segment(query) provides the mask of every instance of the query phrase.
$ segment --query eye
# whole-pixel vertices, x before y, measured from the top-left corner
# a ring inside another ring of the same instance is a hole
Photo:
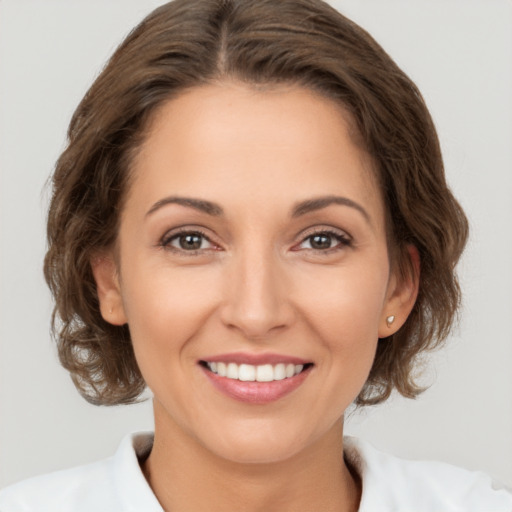
[[[211,242],[205,234],[199,231],[191,230],[185,230],[166,234],[160,243],[164,248],[169,249],[174,251],[194,253],[204,250],[214,249],[215,245]]]
[[[336,250],[343,247],[350,246],[352,242],[350,238],[345,233],[326,230],[322,230],[313,233],[306,237],[299,245],[299,249],[303,249],[326,252],[332,249]]]

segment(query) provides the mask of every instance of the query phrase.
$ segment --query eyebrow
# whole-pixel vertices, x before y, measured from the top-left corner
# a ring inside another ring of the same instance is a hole
[[[358,203],[348,198],[340,196],[331,195],[327,196],[323,196],[296,203],[292,211],[292,219],[314,211],[325,208],[331,205],[336,204],[353,208],[362,214],[366,221],[371,225],[371,218],[367,211]]]
[[[292,210],[291,218],[296,218],[305,214],[322,209],[334,204],[351,207],[360,212],[368,223],[371,224],[371,220],[367,211],[358,203],[346,197],[332,195],[328,195],[302,201],[295,204]],[[224,212],[221,206],[211,201],[187,197],[177,196],[170,196],[158,201],[150,208],[146,214],[147,217],[164,206],[171,204],[176,204],[195,209],[212,216],[223,216]]]
[[[213,216],[222,216],[224,213],[222,208],[217,204],[206,200],[177,196],[171,196],[158,201],[150,208],[146,214],[146,217],[150,215],[159,209],[169,204],[176,204],[195,209],[197,210]]]

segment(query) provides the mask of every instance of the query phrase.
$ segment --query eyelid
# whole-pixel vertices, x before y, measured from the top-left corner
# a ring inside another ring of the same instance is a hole
[[[339,244],[333,247],[325,249],[316,249],[312,248],[304,249],[303,250],[313,251],[317,253],[327,254],[334,251],[339,250],[345,247],[349,247],[353,245],[353,238],[345,231],[338,228],[330,227],[315,227],[301,233],[300,238],[300,242],[294,246],[293,250],[302,250],[294,248],[299,246],[314,235],[323,234],[330,236],[338,240]]]
[[[300,235],[301,240],[313,235],[318,234],[330,234],[345,238],[347,240],[352,240],[353,238],[349,233],[342,229],[330,226],[314,226],[316,227],[309,228],[303,231]]]
[[[186,255],[195,255],[207,251],[218,250],[219,246],[212,239],[201,227],[187,225],[174,228],[167,231],[160,239],[158,245],[163,249]],[[180,236],[186,234],[195,234],[199,235],[213,246],[212,248],[202,249],[187,250],[175,247],[171,245],[171,241],[172,241]]]

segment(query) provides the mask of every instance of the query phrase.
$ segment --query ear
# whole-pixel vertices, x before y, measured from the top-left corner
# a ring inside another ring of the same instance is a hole
[[[123,325],[127,323],[121,292],[117,267],[112,253],[102,253],[92,257],[90,262],[97,289],[101,314],[104,320],[113,325]]]
[[[386,301],[380,322],[378,334],[379,338],[385,338],[397,332],[407,319],[415,304],[419,288],[420,266],[420,259],[418,249],[414,246],[409,244],[408,248],[410,263],[409,270],[405,276],[399,276],[397,271],[391,275],[388,287]]]

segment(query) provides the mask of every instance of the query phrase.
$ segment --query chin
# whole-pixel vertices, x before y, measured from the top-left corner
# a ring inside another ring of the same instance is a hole
[[[304,427],[294,429],[289,426],[263,424],[259,421],[249,425],[241,425],[237,428],[224,431],[213,437],[203,438],[204,446],[211,452],[223,459],[240,464],[266,464],[282,462],[290,459],[307,450],[308,446],[314,443],[316,436],[309,432]]]
[[[281,443],[275,444],[265,440],[261,442],[254,441],[239,443],[235,441],[231,442],[229,446],[223,446],[219,448],[216,454],[220,457],[233,463],[242,464],[272,464],[286,461],[297,455],[301,450],[301,446],[289,445],[284,445]]]

